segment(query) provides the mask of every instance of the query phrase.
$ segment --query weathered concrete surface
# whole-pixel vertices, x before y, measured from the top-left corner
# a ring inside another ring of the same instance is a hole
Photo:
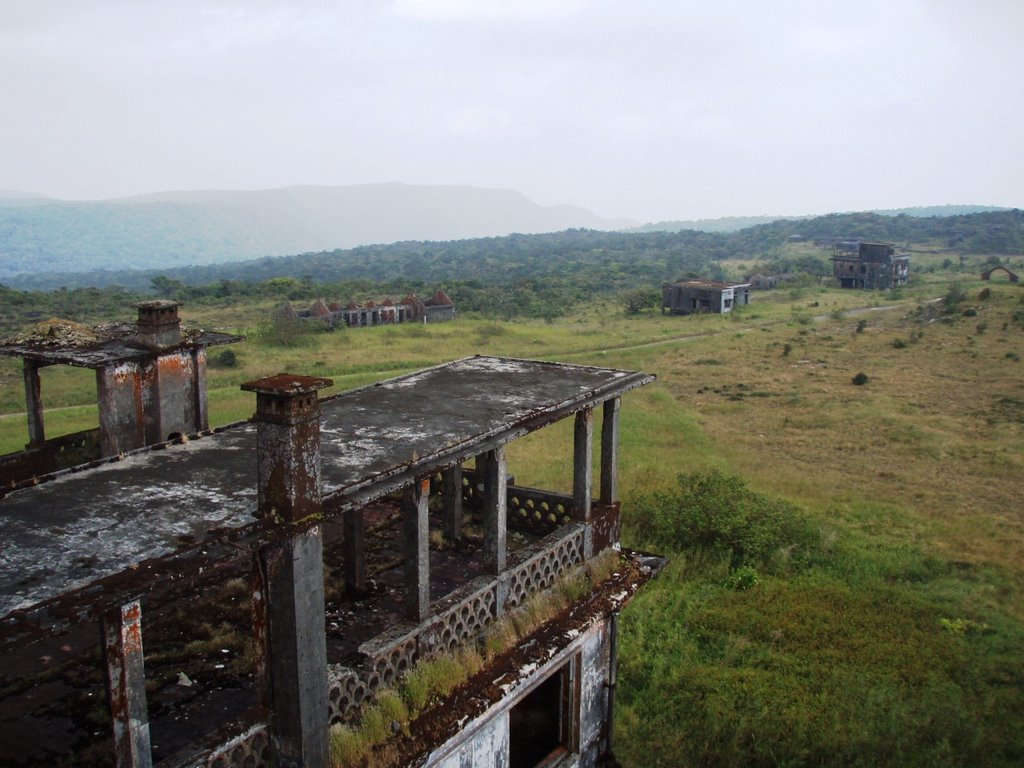
[[[590,599],[578,602],[568,613],[551,621],[507,652],[498,656],[488,667],[454,692],[446,701],[411,724],[411,738],[396,744],[400,754],[385,765],[421,765],[427,768],[481,768],[508,764],[508,712],[535,688],[577,658],[580,680],[575,729],[568,740],[573,751],[560,758],[558,768],[592,768],[607,750],[608,685],[611,673],[611,618],[637,591],[665,565],[664,559],[626,552],[621,566],[608,581],[598,586]],[[499,732],[505,732],[505,740],[495,737]]]
[[[39,485],[10,492],[0,499],[0,533],[6,545],[0,551],[0,616],[127,569],[144,560],[169,554],[191,541],[196,547],[211,538],[210,530],[254,525],[256,507],[256,427],[243,423],[220,432],[161,449],[145,449],[89,471],[64,474]],[[337,511],[365,502],[428,474],[466,460],[581,409],[593,406],[653,380],[652,376],[636,372],[476,356],[322,400],[321,406],[322,493],[325,505]]]

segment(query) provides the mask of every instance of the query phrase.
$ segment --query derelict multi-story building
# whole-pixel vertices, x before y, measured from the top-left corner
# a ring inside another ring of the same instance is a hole
[[[611,751],[618,611],[663,561],[619,550],[620,510],[616,488],[622,396],[654,378],[639,372],[477,356],[320,400],[327,379],[282,374],[242,385],[256,396],[253,420],[26,481],[0,492],[0,531],[6,546],[0,565],[0,644],[4,658],[0,761],[33,765],[212,766],[328,766],[330,724],[353,720],[380,688],[397,683],[416,664],[475,642],[491,625],[589,564],[612,558],[608,573],[554,619],[489,660],[483,669],[382,746],[381,762],[444,767],[593,766]],[[566,451],[571,494],[545,491],[510,481],[507,447],[519,438],[568,417],[575,423]]]
[[[836,241],[833,246],[833,274],[841,288],[864,289],[889,289],[908,283],[910,255],[896,255],[893,243],[884,243],[849,241]]]

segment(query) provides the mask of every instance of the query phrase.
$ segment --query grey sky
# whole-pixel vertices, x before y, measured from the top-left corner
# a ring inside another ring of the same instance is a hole
[[[573,203],[606,215],[651,220],[749,214],[806,213],[953,202],[1024,206],[1024,156],[1020,140],[1024,113],[1024,2],[1013,0],[722,1],[654,0],[344,0],[288,3],[269,0],[4,0],[0,5],[0,187],[75,199],[93,199],[172,189],[254,189],[299,184],[346,184],[387,181],[512,188],[543,204]]]

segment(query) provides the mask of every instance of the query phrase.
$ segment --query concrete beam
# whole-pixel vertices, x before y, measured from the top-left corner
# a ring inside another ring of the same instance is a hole
[[[115,765],[119,768],[149,768],[152,764],[151,748],[146,698],[141,623],[141,605],[135,600],[105,614],[101,622],[104,657],[114,738]]]
[[[616,500],[618,495],[617,475],[618,465],[619,435],[619,427],[621,404],[621,398],[616,397],[606,401],[603,406],[603,415],[601,435],[601,458],[600,501],[604,504],[610,504]]]
[[[504,447],[498,447],[486,453],[482,476],[483,483],[484,561],[487,572],[496,576],[506,569],[507,561],[507,482],[508,470]]]
[[[28,432],[29,440],[28,447],[41,447],[45,441],[43,406],[41,398],[41,384],[39,374],[39,363],[24,357],[23,362],[23,369],[26,399],[26,409],[28,421]]]
[[[405,488],[403,503],[405,602],[405,614],[408,619],[419,622],[423,621],[428,617],[430,605],[429,574],[429,527],[428,508],[430,481],[425,478]]]
[[[463,465],[459,464],[442,471],[442,506],[443,535],[447,541],[456,541],[461,538],[461,528],[463,509],[462,505],[463,497]]]

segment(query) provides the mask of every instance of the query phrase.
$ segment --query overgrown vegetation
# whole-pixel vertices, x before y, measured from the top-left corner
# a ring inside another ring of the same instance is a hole
[[[750,491],[742,480],[715,471],[681,476],[677,488],[641,498],[632,513],[638,536],[673,556],[671,569],[642,593],[625,616],[620,659],[622,692],[618,739],[620,760],[630,766],[925,765],[1015,765],[1024,755],[1024,735],[1007,720],[990,718],[988,712],[1024,714],[1019,646],[1024,640],[1024,627],[998,610],[992,624],[980,619],[968,585],[958,580],[957,564],[904,545],[880,547],[863,536],[843,534],[825,523],[814,524],[794,505]],[[1008,690],[989,681],[1013,679]]]
[[[619,563],[619,553],[609,550],[574,572],[563,575],[549,590],[532,595],[523,605],[505,614],[487,629],[478,643],[469,643],[452,652],[421,660],[392,688],[379,691],[370,702],[361,707],[354,722],[332,725],[332,760],[340,768],[357,765],[387,765],[391,751],[383,744],[398,734],[408,734],[410,722],[430,706],[448,695],[482,669],[484,665],[534,632],[608,578]]]

